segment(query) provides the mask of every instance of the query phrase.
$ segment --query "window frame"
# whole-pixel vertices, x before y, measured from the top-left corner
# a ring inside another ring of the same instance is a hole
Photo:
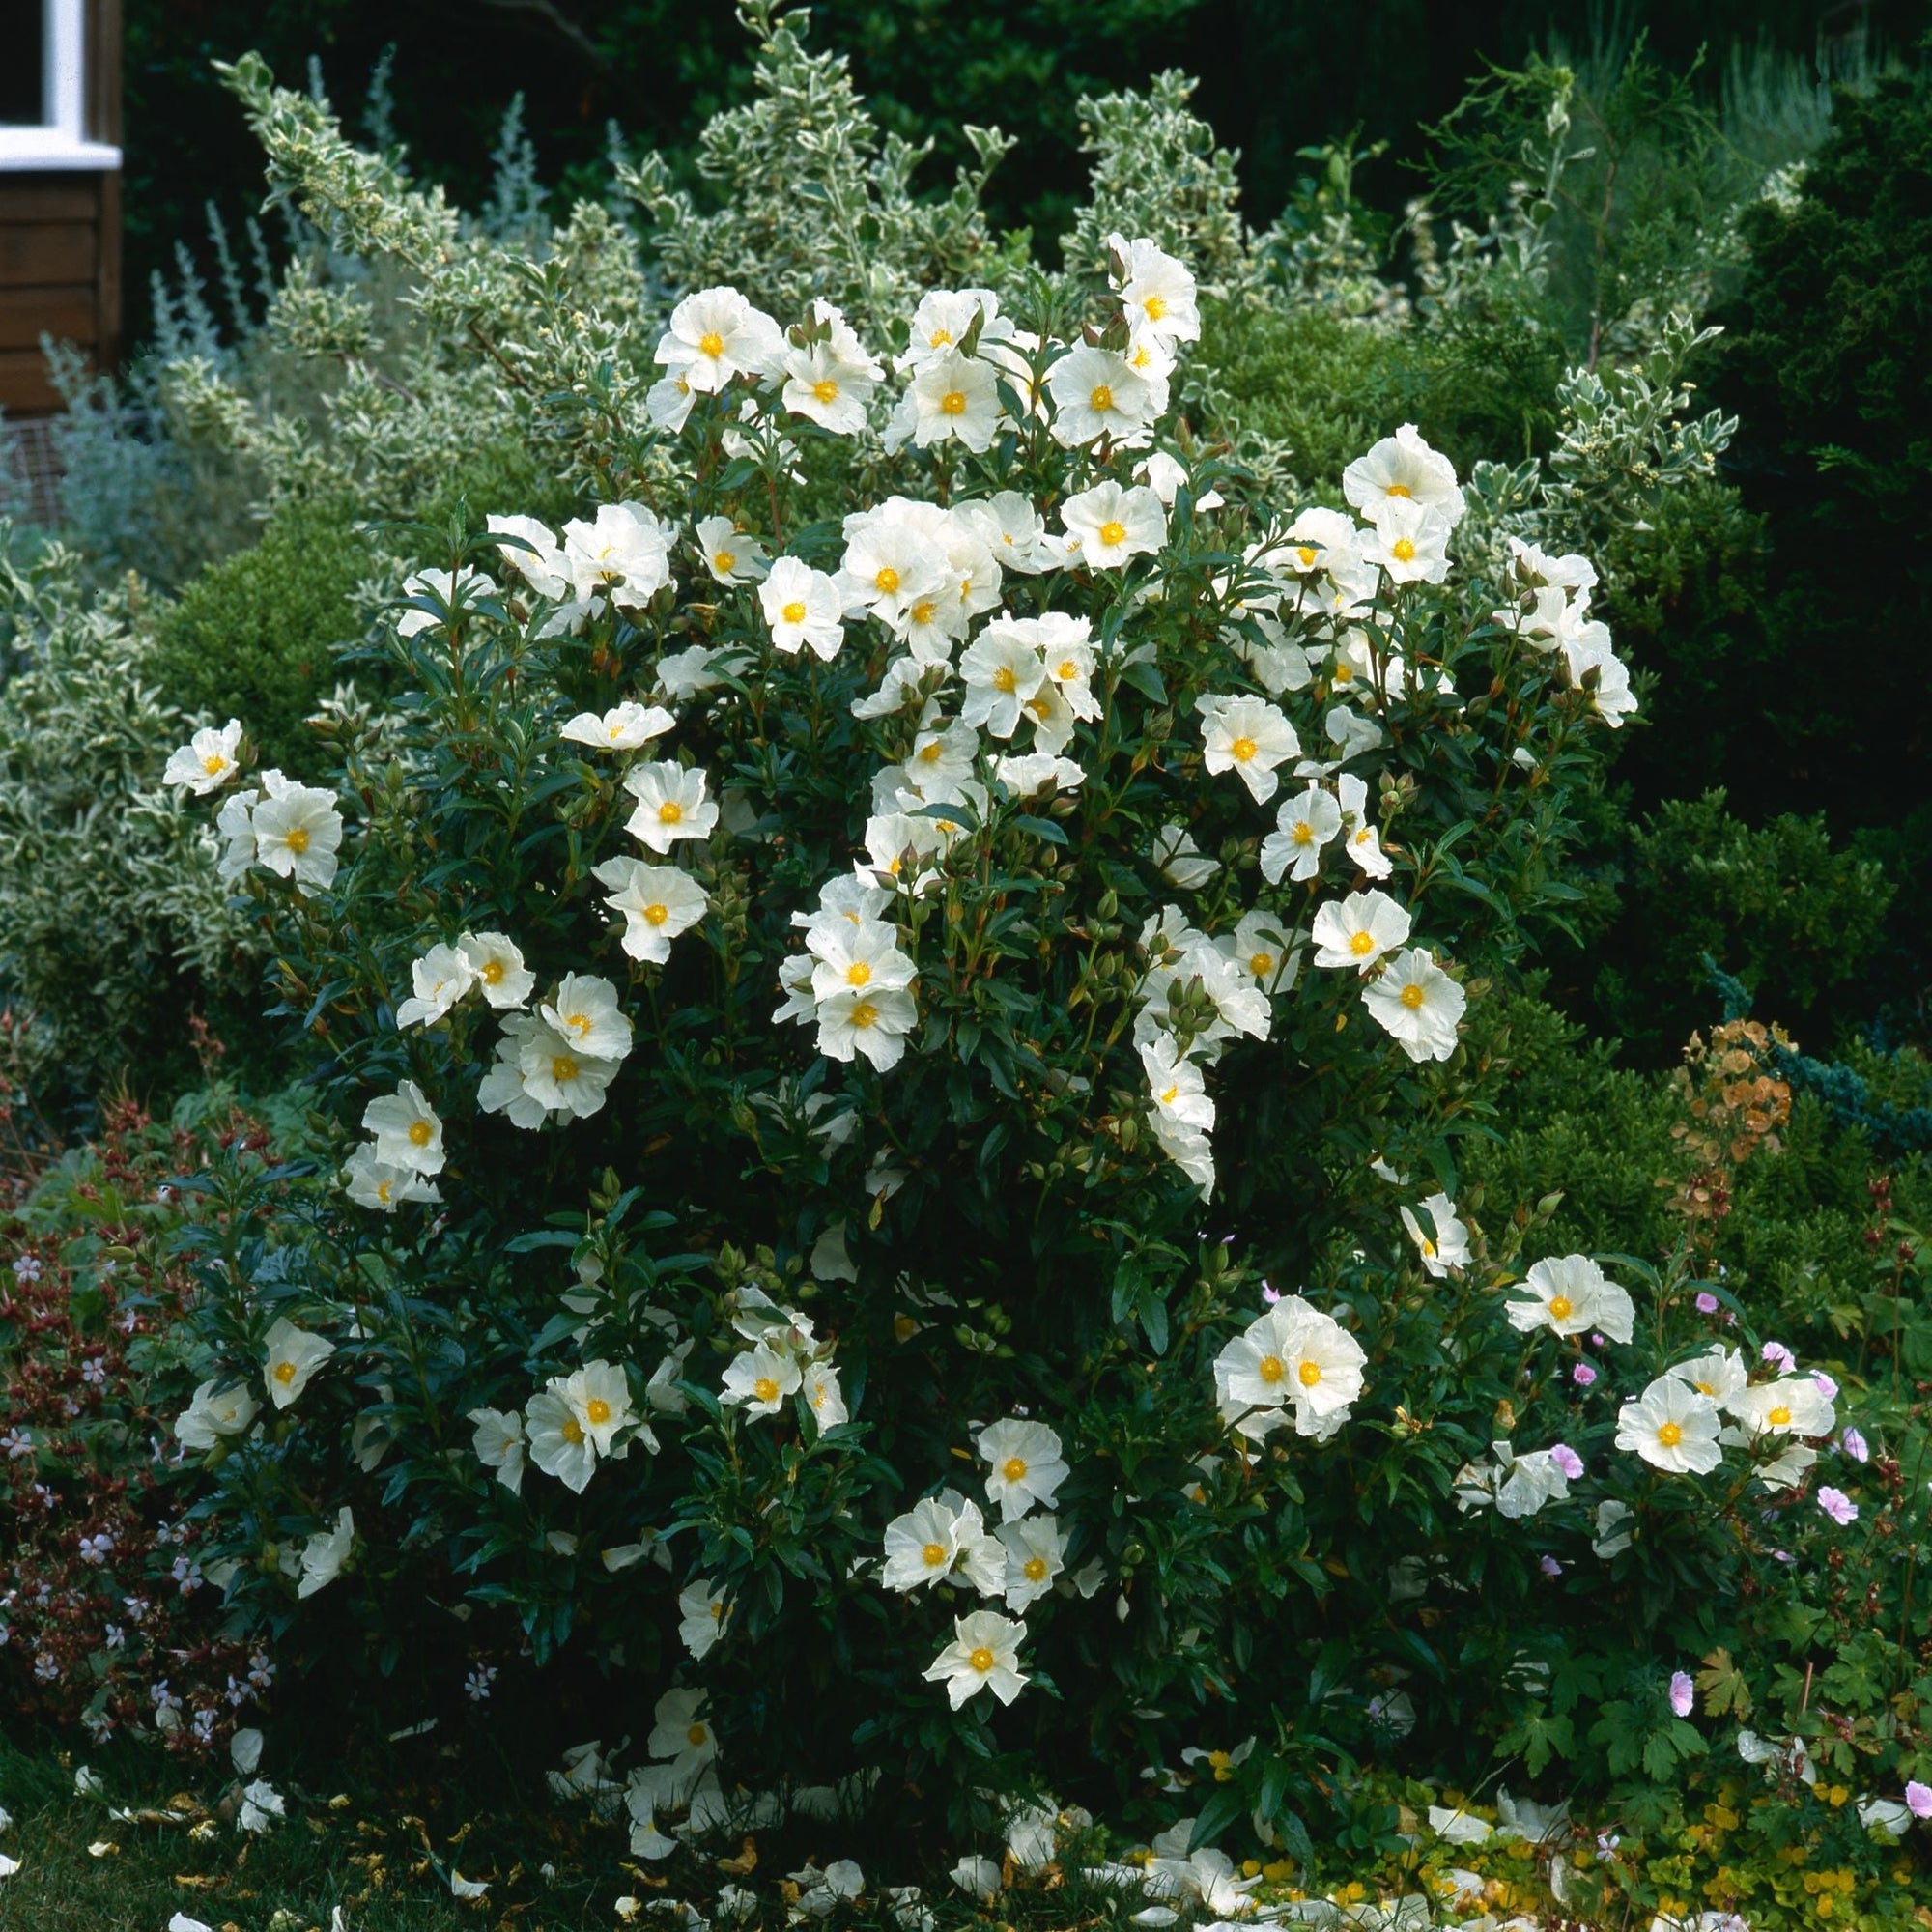
[[[45,29],[42,94],[44,118],[40,124],[0,126],[0,173],[41,170],[116,170],[122,165],[120,147],[90,139],[87,128],[89,56],[89,0],[42,0]]]

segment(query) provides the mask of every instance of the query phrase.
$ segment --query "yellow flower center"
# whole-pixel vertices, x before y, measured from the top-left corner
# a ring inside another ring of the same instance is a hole
[[[1030,1582],[1038,1583],[1046,1578],[1049,1567],[1045,1559],[1038,1556],[1035,1556],[1026,1560],[1022,1567],[1024,1576]]]
[[[1313,825],[1305,820],[1297,822],[1293,827],[1292,836],[1293,842],[1299,846],[1306,846],[1314,842],[1315,835]]]
[[[495,985],[499,984],[504,976],[504,965],[499,959],[492,958],[487,960],[481,970],[481,977],[486,984]]]
[[[1352,666],[1346,660],[1338,660],[1334,668],[1333,680],[1337,685],[1345,685],[1350,683],[1354,674]]]
[[[216,775],[228,768],[229,760],[221,753],[212,753],[203,758],[202,765],[204,772],[211,776]]]
[[[912,622],[917,625],[929,625],[936,619],[937,606],[930,598],[914,604],[909,613]]]
[[[1693,1384],[1696,1390],[1707,1397],[1715,1397],[1715,1387],[1712,1383],[1700,1380]]]
[[[552,1075],[554,1082],[559,1086],[568,1084],[579,1077],[580,1069],[577,1062],[572,1056],[559,1054],[553,1057]]]
[[[298,825],[287,832],[285,841],[289,850],[298,857],[305,853],[310,843],[310,835],[306,828]]]
[[[1376,942],[1372,933],[1366,930],[1359,930],[1350,935],[1350,944],[1351,952],[1358,957],[1365,956],[1375,952]]]
[[[280,1361],[275,1364],[273,1370],[274,1379],[281,1385],[286,1387],[293,1382],[296,1373],[296,1365],[290,1361]]]
[[[955,390],[946,392],[941,398],[939,407],[942,413],[951,416],[958,416],[966,412],[967,400],[963,392]]]
[[[923,1560],[927,1568],[934,1569],[945,1567],[948,1555],[946,1548],[941,1544],[934,1542],[924,1545],[922,1553]]]
[[[1235,739],[1230,747],[1231,754],[1236,761],[1244,763],[1254,758],[1259,749],[1255,740],[1245,735]]]
[[[1125,526],[1117,521],[1108,521],[1100,526],[1097,534],[1101,545],[1108,547],[1115,547],[1124,543],[1126,536]]]
[[[1299,1364],[1297,1372],[1298,1378],[1304,1387],[1313,1387],[1322,1379],[1322,1371],[1319,1363],[1311,1359],[1305,1359]]]
[[[1573,1303],[1566,1297],[1559,1294],[1551,1298],[1548,1305],[1549,1315],[1554,1320],[1560,1321],[1569,1319],[1573,1312]]]
[[[874,577],[875,587],[881,594],[892,595],[897,591],[900,582],[899,574],[894,567],[887,565],[880,568]]]
[[[876,1023],[878,1016],[877,1009],[871,1003],[863,1001],[854,1006],[850,1017],[852,1026],[858,1030],[868,1029]]]
[[[954,338],[950,331],[940,328],[932,332],[928,338],[928,346],[936,349],[952,345]]]
[[[1274,957],[1270,952],[1263,951],[1251,953],[1248,963],[1252,975],[1258,979],[1265,977],[1271,972],[1274,964]]]
[[[971,1652],[968,1660],[971,1666],[975,1671],[982,1675],[989,1673],[994,1668],[995,1659],[993,1651],[985,1646],[978,1646]]]
[[[1666,1421],[1658,1428],[1657,1440],[1662,1447],[1669,1448],[1677,1446],[1683,1438],[1683,1430],[1676,1421]]]
[[[717,1602],[709,1605],[709,1614],[714,1621],[722,1623],[725,1607],[723,1602]]]
[[[1262,1358],[1257,1367],[1257,1373],[1260,1379],[1266,1384],[1272,1385],[1282,1380],[1286,1373],[1284,1365],[1278,1357],[1270,1354]]]
[[[1406,536],[1397,539],[1390,547],[1392,556],[1397,560],[1406,563],[1413,560],[1416,554],[1415,544]]]
[[[428,1122],[416,1119],[408,1128],[408,1138],[412,1145],[419,1148],[427,1146],[433,1137],[433,1129]]]
[[[389,1204],[393,1187],[393,1183],[387,1180],[378,1181],[376,1191],[379,1203],[385,1207]]]
[[[1421,1252],[1427,1258],[1435,1258],[1437,1253],[1436,1247],[1434,1241],[1425,1236],[1421,1242]]]
[[[719,551],[713,554],[711,561],[714,571],[720,575],[728,575],[735,569],[737,560],[733,553]]]
[[[930,764],[939,762],[943,758],[944,749],[942,742],[938,739],[934,739],[919,749],[917,755],[920,761]]]
[[[611,1414],[611,1406],[600,1398],[593,1398],[586,1405],[585,1412],[590,1425],[601,1426],[610,1421]]]
[[[573,1416],[566,1416],[559,1426],[559,1433],[566,1441],[574,1445],[582,1444],[585,1439],[584,1431]]]
[[[707,1742],[708,1734],[705,1726],[700,1723],[694,1723],[687,1729],[687,1743],[693,1747],[701,1747]]]
[[[1012,694],[1016,689],[1016,676],[1011,668],[1002,664],[993,670],[991,681],[993,688],[1004,693]]]
[[[1400,1002],[1407,1010],[1418,1011],[1424,1007],[1426,997],[1425,990],[1421,983],[1412,983],[1404,986],[1399,996]]]
[[[1385,495],[1393,497],[1411,498],[1412,493],[1407,486],[1399,483],[1392,483],[1386,487]]]
[[[1297,549],[1296,554],[1303,568],[1312,568],[1315,564],[1320,554],[1314,547],[1302,546]]]
[[[829,405],[837,399],[839,392],[838,384],[830,378],[824,378],[811,384],[811,392],[815,400],[822,405]]]
[[[707,331],[700,337],[698,345],[701,354],[710,358],[716,358],[724,355],[724,345],[722,335],[715,331]]]
[[[1005,1482],[1017,1483],[1024,1479],[1028,1471],[1028,1465],[1024,1460],[1017,1456],[1011,1456],[1003,1463],[1001,1472]]]
[[[1165,1106],[1171,1105],[1179,1095],[1179,1090],[1178,1082],[1169,1085],[1158,1096],[1158,1104]]]
[[[1142,305],[1144,312],[1150,321],[1160,321],[1167,312],[1167,304],[1163,297],[1154,293],[1145,298]]]
[[[776,1380],[768,1377],[760,1377],[753,1382],[753,1393],[758,1402],[768,1404],[777,1400],[779,1393],[779,1386]]]
[[[1054,674],[1059,682],[1069,682],[1077,680],[1082,675],[1080,667],[1071,659],[1063,662]]]
[[[1114,402],[1110,386],[1103,384],[1098,384],[1090,392],[1090,407],[1095,412],[1105,413],[1113,410]]]
[[[660,926],[667,922],[668,915],[668,907],[661,903],[654,903],[645,907],[642,912],[643,919],[652,926]]]
[[[661,804],[658,810],[658,816],[661,823],[667,825],[680,824],[685,816],[681,804],[674,800],[667,800]]]
[[[1781,1405],[1770,1410],[1767,1419],[1772,1426],[1780,1428],[1789,1426],[1792,1418],[1790,1409]]]
[[[782,606],[781,618],[786,624],[795,625],[805,622],[808,612],[807,606],[803,601],[794,600]]]
[[[861,987],[868,983],[872,976],[871,969],[867,962],[855,960],[847,967],[845,976],[848,986]]]

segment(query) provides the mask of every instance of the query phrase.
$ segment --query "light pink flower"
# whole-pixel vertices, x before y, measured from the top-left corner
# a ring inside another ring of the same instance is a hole
[[[1668,1691],[1669,1701],[1674,1714],[1681,1719],[1690,1717],[1694,1706],[1694,1687],[1691,1677],[1686,1671],[1678,1670],[1671,1675]]]
[[[1847,1526],[1859,1517],[1859,1508],[1844,1492],[1831,1486],[1822,1486],[1818,1492],[1817,1499],[1820,1509],[1838,1526]]]

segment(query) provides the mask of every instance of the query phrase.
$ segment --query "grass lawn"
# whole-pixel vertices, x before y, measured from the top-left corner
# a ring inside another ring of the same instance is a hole
[[[293,1776],[273,1778],[287,1801],[288,1822],[260,1837],[240,1832],[233,1819],[235,1792],[153,1781],[168,1768],[146,1754],[106,1752],[92,1760],[106,1787],[99,1798],[75,1793],[72,1755],[22,1751],[0,1742],[0,1804],[14,1818],[0,1847],[20,1868],[0,1883],[0,1932],[163,1932],[177,1912],[221,1932],[329,1932],[338,1907],[344,1932],[448,1932],[507,1923],[531,1932],[606,1932],[621,1923],[617,1898],[675,1895],[655,1871],[626,1872],[622,1833],[572,1816],[546,1818],[491,1807],[487,1825],[462,1823],[450,1785],[416,1782],[393,1809]],[[459,1902],[447,1882],[452,1869],[489,1884],[485,1897]]]

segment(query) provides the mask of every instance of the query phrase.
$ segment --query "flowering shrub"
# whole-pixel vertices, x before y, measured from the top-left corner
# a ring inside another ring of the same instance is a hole
[[[1831,1386],[1751,1331],[1734,1296],[1672,1267],[1540,1251],[1530,1211],[1486,1229],[1456,1165],[1501,1041],[1484,1009],[1564,903],[1569,802],[1635,701],[1592,601],[1593,568],[1490,526],[1477,571],[1458,566],[1467,501],[1452,467],[1408,428],[1348,466],[1342,509],[1286,500],[1168,413],[1199,311],[1188,267],[1150,242],[1111,238],[1109,281],[934,290],[870,338],[821,296],[780,320],[723,284],[680,301],[639,377],[600,387],[611,433],[578,446],[604,500],[558,530],[514,510],[434,533],[391,620],[395,708],[342,718],[331,782],[247,770],[242,720],[183,746],[166,777],[215,812],[226,877],[274,921],[281,1012],[299,1029],[336,1173],[298,1215],[256,1213],[245,1173],[215,1185],[178,1435],[207,1461],[201,1520],[242,1616],[322,1635],[331,1605],[391,1647],[462,1594],[464,1645],[439,1653],[450,1688],[585,1646],[657,1715],[642,1756],[573,1752],[564,1788],[628,1804],[638,1852],[794,1801],[985,1823],[992,1803],[1073,1789],[1181,1833],[1176,1857],[1236,1827],[1299,1857],[1355,1763],[1408,1754],[1477,1776],[1492,1751],[1659,1780],[1707,1748],[1672,1686],[1717,1591],[1759,1589],[1857,1518],[1851,1491],[1807,1485],[1839,1422]]]

